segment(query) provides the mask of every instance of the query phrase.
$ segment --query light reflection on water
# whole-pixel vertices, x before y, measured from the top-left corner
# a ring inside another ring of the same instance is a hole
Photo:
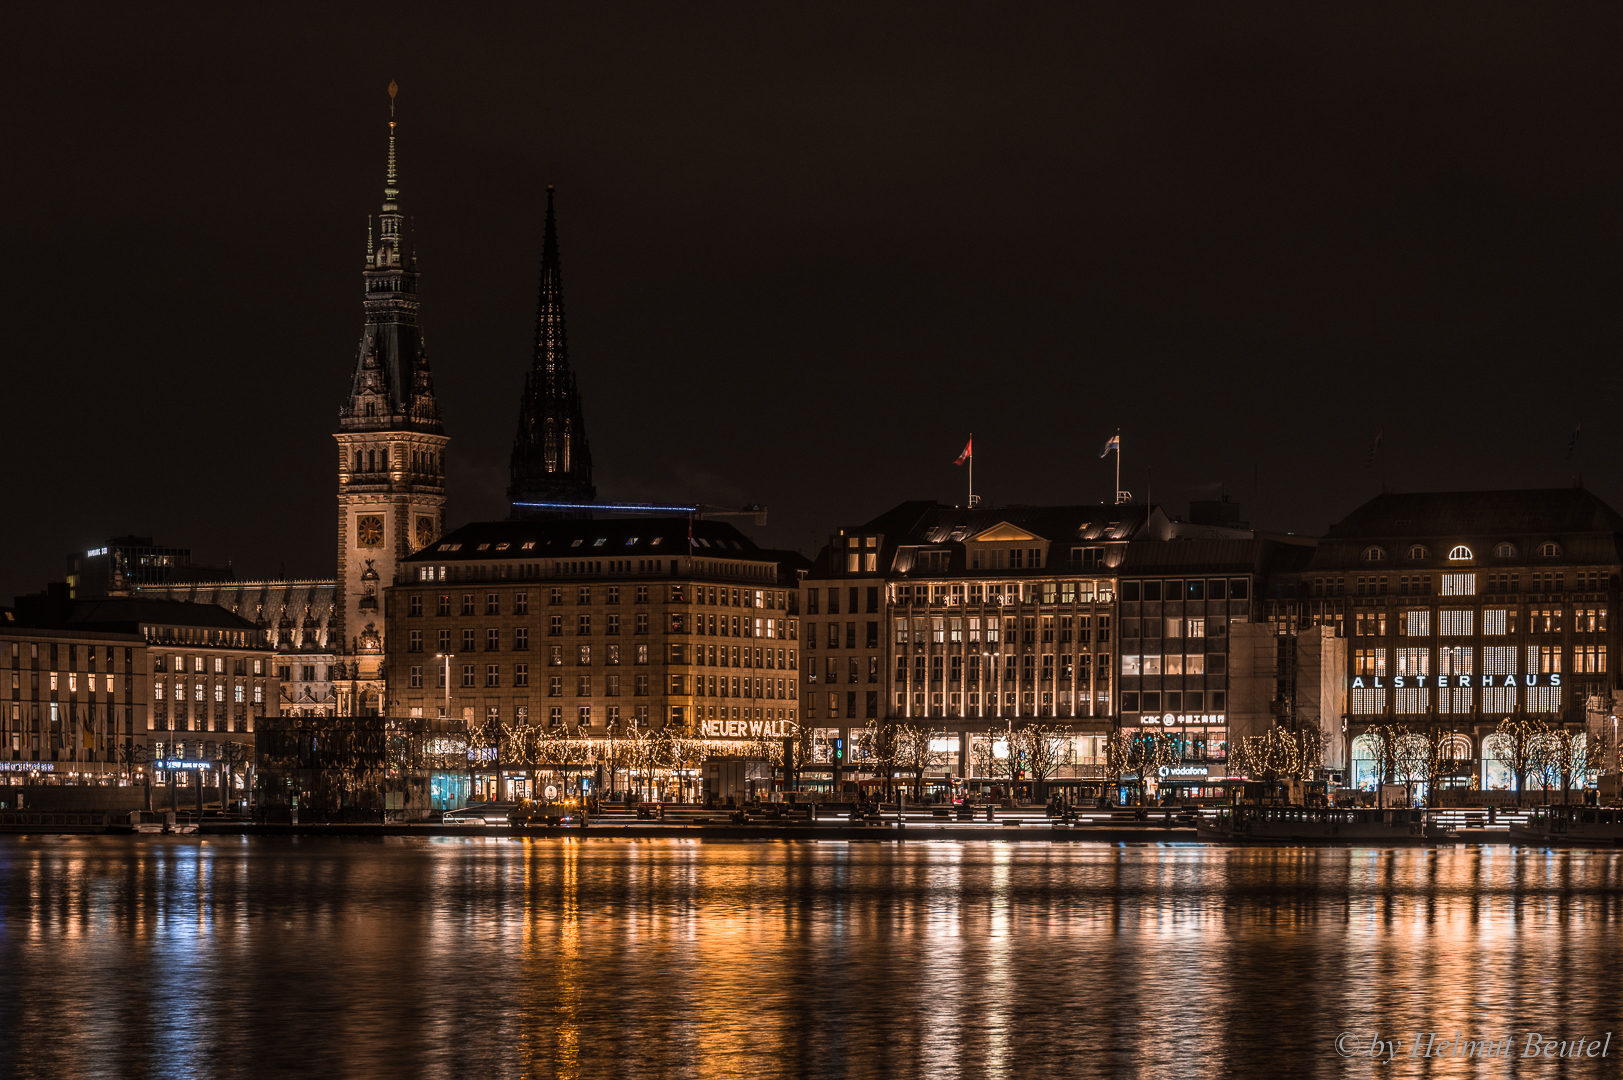
[[[0,837],[0,1076],[680,1076],[1073,1076],[1614,1075],[1623,1040],[1615,1038],[1610,1062],[1400,1061],[1389,1067],[1334,1056],[1337,1033],[1517,1035],[1623,1035],[1618,979],[1623,918],[1623,853],[1462,847],[1436,849],[1237,849],[1025,843],[808,844],[579,840]]]

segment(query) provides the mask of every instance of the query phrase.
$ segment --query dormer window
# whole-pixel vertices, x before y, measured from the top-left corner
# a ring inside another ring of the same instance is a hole
[[[1431,554],[1429,550],[1426,546],[1417,544],[1410,547],[1407,552],[1407,558],[1411,560],[1426,560],[1431,558]]]
[[[1362,556],[1363,561],[1370,562],[1376,562],[1385,561],[1387,557],[1385,550],[1378,546],[1371,546],[1364,549]]]
[[[1509,559],[1518,557],[1518,550],[1514,544],[1506,542],[1500,544],[1495,547],[1494,552],[1495,557]]]
[[[1548,542],[1539,546],[1538,551],[1538,556],[1543,557],[1552,558],[1561,556],[1562,552],[1561,546],[1557,543],[1552,542]]]
[[[1451,561],[1467,561],[1472,560],[1474,556],[1470,548],[1464,545],[1456,545],[1448,552],[1448,559]]]

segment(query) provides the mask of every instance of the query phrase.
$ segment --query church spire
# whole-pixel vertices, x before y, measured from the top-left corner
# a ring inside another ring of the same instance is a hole
[[[441,426],[421,332],[417,324],[418,307],[416,262],[404,258],[398,182],[395,106],[398,85],[389,83],[390,109],[384,195],[375,241],[368,218],[368,255],[363,273],[365,320],[350,396],[340,415],[346,430],[388,430],[405,429],[440,432]]]
[[[590,449],[585,430],[581,400],[568,356],[553,186],[548,186],[544,227],[534,351],[521,402],[519,425],[512,452],[509,494],[513,517],[531,516],[538,511],[519,504],[551,502],[589,503],[595,500]]]

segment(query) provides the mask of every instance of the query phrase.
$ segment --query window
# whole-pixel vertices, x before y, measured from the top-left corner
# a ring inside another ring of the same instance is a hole
[[[580,605],[587,605],[591,603],[591,586],[579,586],[577,592],[577,603]]]
[[[423,632],[419,629],[409,630],[408,647],[408,651],[418,653],[423,652]]]
[[[1401,626],[1405,636],[1416,637],[1429,637],[1431,633],[1430,610],[1420,610],[1418,611],[1408,611],[1401,613],[1402,619]]]
[[[528,647],[528,627],[519,627],[514,629],[514,640],[513,647],[515,651],[527,651]]]
[[[461,648],[463,652],[472,652],[475,648],[475,631],[472,629],[463,629],[461,637]]]
[[[1430,650],[1425,648],[1400,648],[1395,651],[1397,664],[1395,674],[1401,676],[1430,675]]]
[[[552,615],[549,620],[549,636],[562,636],[562,616],[558,615]]]
[[[487,665],[485,687],[490,688],[499,687],[499,666],[494,664]]]
[[[449,595],[439,595],[437,601],[436,613],[440,616],[449,616],[451,613],[451,600]]]
[[[448,629],[442,629],[437,632],[437,651],[442,654],[446,654],[451,652],[451,631]]]
[[[635,587],[635,603],[644,604],[648,603],[648,586],[644,585],[639,585]]]
[[[1365,562],[1374,562],[1385,561],[1386,557],[1386,552],[1380,546],[1369,546],[1363,552],[1362,557]]]
[[[514,609],[513,613],[516,615],[526,615],[528,612],[528,593],[520,591],[514,594]]]
[[[528,687],[528,665],[521,663],[514,665],[513,685],[516,687]]]
[[[475,666],[471,665],[464,665],[462,669],[462,678],[461,685],[465,688],[471,688],[475,686]]]
[[[1495,557],[1507,559],[1516,558],[1518,555],[1518,549],[1514,544],[1506,542],[1497,545],[1494,550]]]
[[[1561,546],[1558,543],[1550,542],[1539,545],[1538,552],[1538,556],[1543,557],[1552,558],[1561,556],[1562,552]]]
[[[634,696],[648,696],[649,690],[649,676],[645,673],[639,673],[634,675],[633,692]]]
[[[1430,559],[1431,555],[1429,549],[1423,545],[1418,544],[1410,546],[1406,554],[1408,559],[1417,561]],[[1380,558],[1385,558],[1383,554]]]
[[[422,595],[412,595],[409,599],[409,617],[419,617],[423,614]]]
[[[462,595],[461,614],[465,616],[470,616],[474,614],[474,594],[468,593]]]
[[[1446,609],[1439,612],[1438,627],[1439,636],[1453,637],[1458,636],[1470,636],[1475,633],[1474,620],[1475,611],[1468,609]]]
[[[1360,649],[1354,651],[1354,674],[1360,676],[1384,676],[1386,672],[1386,649]]]
[[[1475,595],[1477,590],[1477,574],[1442,574],[1441,579],[1441,594],[1445,596],[1468,596]]]
[[[561,676],[553,676],[549,678],[548,697],[560,697],[564,695],[562,690],[563,680]]]
[[[563,589],[560,587],[552,587],[549,592],[549,605],[555,606],[563,604]]]
[[[611,613],[606,616],[606,623],[605,634],[612,636],[618,636],[620,633],[620,617],[618,613]]]
[[[649,631],[649,616],[645,613],[637,613],[635,617],[634,633],[640,635],[646,635]]]
[[[485,615],[500,615],[499,593],[487,593],[486,599],[485,610]]]
[[[487,628],[486,635],[486,651],[498,651],[500,647],[499,641],[500,637],[500,630],[497,628]]]
[[[577,647],[577,666],[591,666],[591,646],[589,645],[581,645]]]
[[[577,678],[577,697],[591,697],[591,675],[579,675]]]
[[[1448,552],[1448,559],[1451,561],[1468,561],[1475,558],[1470,548],[1464,545],[1456,545]]]
[[[649,646],[646,644],[639,644],[635,646],[634,663],[638,665],[647,665],[649,662]]]
[[[583,636],[590,635],[591,631],[591,615],[588,613],[584,613],[577,616],[577,636]]]

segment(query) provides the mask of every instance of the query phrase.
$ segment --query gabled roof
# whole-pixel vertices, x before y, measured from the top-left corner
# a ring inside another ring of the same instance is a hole
[[[1464,492],[1386,493],[1368,501],[1328,530],[1326,537],[1334,539],[1425,538],[1503,534],[1611,532],[1623,531],[1623,517],[1589,491],[1579,488],[1553,488]]]

